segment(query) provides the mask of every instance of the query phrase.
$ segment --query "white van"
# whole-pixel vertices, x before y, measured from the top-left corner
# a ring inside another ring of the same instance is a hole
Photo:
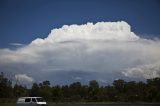
[[[42,97],[20,97],[17,101],[17,105],[15,106],[46,106],[47,103],[46,103]]]

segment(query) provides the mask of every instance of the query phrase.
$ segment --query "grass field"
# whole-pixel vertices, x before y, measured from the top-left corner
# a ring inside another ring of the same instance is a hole
[[[160,106],[160,103],[56,103],[58,104],[54,103],[48,103],[48,105],[46,106]],[[0,106],[16,106],[16,104],[14,103],[0,103]]]
[[[0,103],[0,106],[16,106],[16,104],[14,103]]]

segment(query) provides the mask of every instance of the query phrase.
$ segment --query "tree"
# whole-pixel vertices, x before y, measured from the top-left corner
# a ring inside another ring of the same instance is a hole
[[[39,89],[40,89],[38,84],[37,83],[33,83],[30,93],[30,96],[40,96]]]
[[[43,81],[43,82],[39,84],[39,95],[45,98],[46,99],[51,99],[52,94],[52,90],[50,86],[50,82],[48,81]]]
[[[22,86],[23,85],[18,85],[16,84],[13,89],[15,97],[18,98],[16,97],[29,96],[29,94],[27,88]]]
[[[61,88],[58,84],[57,86],[53,87],[52,88],[52,94],[51,92],[52,96],[52,100],[56,102],[56,103],[60,101],[61,101],[61,100],[63,96]]]
[[[125,99],[125,92],[124,94],[125,90],[125,86],[126,82],[124,80],[120,79],[116,80],[114,80],[113,85],[113,86],[115,89],[117,93],[116,92],[115,99],[117,101],[123,101],[124,103]]]
[[[0,73],[0,102],[6,101],[10,99],[7,99],[12,97],[16,98],[22,96],[39,96],[43,97],[47,100],[51,100],[56,102],[63,102],[61,101],[70,102],[80,101],[83,102],[133,102],[159,102],[160,100],[160,78],[147,79],[146,83],[140,81],[140,82],[131,81],[127,82],[121,79],[117,80],[114,81],[112,85],[103,86],[99,87],[99,83],[95,80],[91,80],[88,85],[83,85],[82,86],[80,82],[75,82],[69,85],[60,86],[60,85],[55,86],[51,86],[49,81],[44,81],[41,83],[33,83],[31,89],[26,89],[28,88],[19,84],[12,85],[12,81],[5,77],[3,73]]]
[[[125,98],[124,96],[125,100],[125,101],[130,102],[134,102],[138,100],[138,95],[139,97],[138,91],[138,87],[136,82],[134,81],[129,81],[131,82],[126,82],[125,87]]]
[[[124,92],[124,90],[126,82],[124,80],[120,79],[119,80],[115,80],[113,83],[113,85],[115,88],[116,89],[120,92]]]
[[[89,92],[88,96],[89,94],[89,100],[94,101],[98,99],[99,85],[97,81],[95,80],[93,80],[89,82],[89,89],[88,94]]]
[[[160,90],[159,92],[160,86],[160,78],[154,78],[152,79],[147,79],[147,87],[146,98],[148,102],[159,102],[160,100]]]
[[[89,89],[88,85],[83,85],[81,88],[81,97],[82,101],[83,101],[87,100],[89,96],[88,95],[88,89]]]
[[[61,90],[62,88],[62,93],[64,97],[64,99],[66,99],[70,98],[70,94],[68,85],[66,85],[62,86]]]
[[[9,98],[13,96],[12,84],[10,80],[9,79],[5,77],[3,72],[1,72],[0,77],[0,98]]]
[[[105,87],[106,94],[107,96],[107,100],[110,101],[117,101],[117,95],[118,93],[116,89],[115,88],[115,87],[109,85]]]
[[[79,82],[74,82],[76,83],[72,83],[69,88],[70,88],[71,99],[75,101],[79,101],[81,97],[81,83]]]
[[[137,96],[138,94],[138,100],[136,101],[145,101],[146,97],[146,91],[147,87],[145,83],[141,81],[137,83],[137,87],[138,91]]]
[[[43,86],[48,86],[49,87],[50,86],[50,82],[47,80],[45,81],[43,81]]]

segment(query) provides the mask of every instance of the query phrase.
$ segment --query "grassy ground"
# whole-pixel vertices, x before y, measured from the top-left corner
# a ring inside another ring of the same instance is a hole
[[[160,103],[56,103],[58,104],[51,102],[53,103],[48,103],[48,105],[46,106],[160,106]],[[14,103],[0,103],[0,106],[16,106],[16,104]]]
[[[48,103],[48,106],[160,106],[160,103],[116,103],[118,102],[114,103],[107,103],[100,102],[96,103],[57,103],[59,104],[53,103]]]
[[[16,106],[16,104],[14,103],[0,103],[0,106]]]

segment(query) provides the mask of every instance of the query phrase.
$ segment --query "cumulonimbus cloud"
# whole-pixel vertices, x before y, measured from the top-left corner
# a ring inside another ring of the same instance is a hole
[[[132,32],[129,24],[123,21],[118,22],[99,22],[95,24],[89,23],[82,25],[65,25],[61,28],[57,29],[53,29],[49,35],[44,39],[38,38],[34,40],[29,44],[23,47],[19,48],[15,50],[5,49],[0,49],[0,66],[4,71],[9,72],[22,73],[26,73],[36,78],[36,73],[49,73],[56,74],[53,72],[70,71],[81,71],[89,73],[100,73],[104,75],[104,79],[108,80],[107,79],[112,72],[113,77],[117,77],[117,73],[121,73],[122,76],[133,77],[133,78],[138,77],[150,78],[159,76],[160,70],[155,67],[160,66],[160,40],[153,40],[141,38],[133,32]],[[157,65],[152,65],[152,69],[148,66],[146,66],[150,64],[155,64]],[[80,77],[83,79],[82,76],[76,76],[77,78]],[[152,73],[153,71],[154,75]]]

